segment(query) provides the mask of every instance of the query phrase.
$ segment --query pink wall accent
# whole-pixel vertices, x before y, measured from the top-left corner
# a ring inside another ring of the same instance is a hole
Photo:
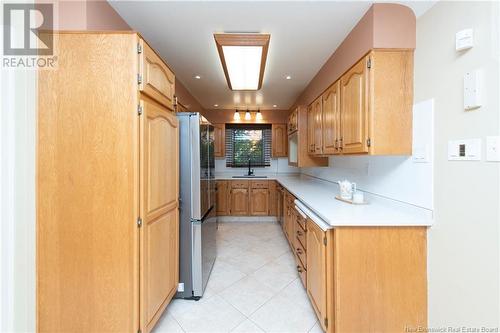
[[[414,49],[416,42],[416,19],[412,10],[405,6],[397,4],[377,3],[372,5],[369,9],[311,81],[295,102],[291,109],[295,108],[298,105],[308,105],[341,76],[346,71],[351,67],[364,55],[372,49],[377,48],[403,48]]]
[[[38,4],[47,2],[54,3],[55,16],[54,25],[54,30],[83,30],[100,31],[113,30],[117,31],[124,30],[131,30],[131,28],[109,4],[106,0],[80,1],[69,1],[59,0],[53,1],[41,0],[37,0]]]
[[[130,27],[122,18],[109,4],[106,0],[100,0],[96,1],[87,1],[87,30],[132,30]]]

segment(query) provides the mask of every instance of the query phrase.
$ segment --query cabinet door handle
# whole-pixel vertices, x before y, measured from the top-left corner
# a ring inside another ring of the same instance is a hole
[[[299,254],[299,255],[303,253],[301,249],[299,248],[296,249],[297,254]]]
[[[300,273],[304,272],[303,271],[301,266],[297,265],[296,268],[297,266],[297,271]]]
[[[297,231],[297,236],[302,236],[303,234],[304,233],[298,230]]]

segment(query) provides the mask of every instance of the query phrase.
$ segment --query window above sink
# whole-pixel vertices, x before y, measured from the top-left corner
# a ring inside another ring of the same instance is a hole
[[[272,133],[271,125],[255,124],[226,124],[226,167],[239,168],[248,167],[249,159],[252,167],[267,167],[271,165]]]

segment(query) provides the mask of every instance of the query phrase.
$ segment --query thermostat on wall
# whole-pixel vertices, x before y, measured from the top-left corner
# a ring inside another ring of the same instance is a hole
[[[481,139],[468,139],[466,140],[455,140],[449,141],[448,146],[448,160],[463,161],[476,161],[481,160]]]
[[[456,50],[459,51],[469,49],[473,47],[474,46],[473,37],[473,29],[465,29],[456,33]]]

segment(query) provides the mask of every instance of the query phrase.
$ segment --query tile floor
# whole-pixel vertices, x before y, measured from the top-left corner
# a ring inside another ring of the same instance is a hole
[[[154,333],[177,332],[322,332],[305,291],[297,274],[293,255],[279,225],[275,222],[227,222],[219,224],[218,237],[218,256],[208,283],[204,297],[198,301],[176,299],[169,306],[156,326]]]

